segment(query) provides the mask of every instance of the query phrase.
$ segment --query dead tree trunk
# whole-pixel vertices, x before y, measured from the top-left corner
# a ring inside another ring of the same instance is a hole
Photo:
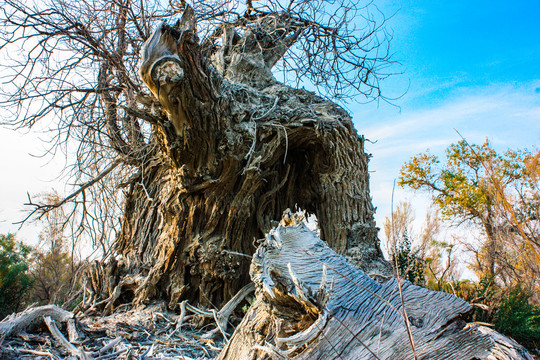
[[[472,308],[468,303],[450,294],[432,291],[413,285],[407,281],[392,279],[382,284],[375,282],[362,271],[332,250],[303,225],[298,227],[279,227],[270,233],[254,255],[251,267],[251,276],[257,287],[257,299],[218,358],[222,360],[247,359],[342,359],[432,359],[458,360],[489,359],[497,360],[516,359],[533,359],[524,348],[512,340],[486,327],[467,323],[460,317]]]
[[[270,72],[272,68],[298,36],[296,29],[277,14],[256,16],[240,33],[226,26],[220,27],[221,47],[218,52],[199,42],[190,9],[176,26],[161,25],[145,44],[140,73],[165,113],[153,125],[155,148],[140,173],[133,176],[127,196],[122,230],[116,245],[117,256],[107,264],[96,264],[89,273],[87,284],[88,297],[85,306],[101,309],[108,303],[108,309],[119,285],[124,289],[113,303],[132,301],[137,305],[155,298],[167,299],[172,309],[184,299],[209,306],[220,306],[250,280],[248,272],[251,256],[256,248],[255,241],[277,224],[284,210],[296,206],[316,215],[321,224],[321,237],[337,252],[348,256],[370,274],[386,276],[389,268],[381,256],[369,190],[368,156],[364,151],[364,139],[355,132],[350,115],[340,107],[308,91],[295,89],[278,83]]]

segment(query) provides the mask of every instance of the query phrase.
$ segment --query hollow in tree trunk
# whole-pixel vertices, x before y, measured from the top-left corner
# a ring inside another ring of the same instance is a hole
[[[287,20],[278,14],[260,15],[241,34],[224,26],[220,34],[223,46],[214,53],[198,41],[192,13],[189,8],[176,26],[161,25],[145,43],[140,74],[166,113],[153,124],[154,149],[141,171],[133,176],[126,199],[122,230],[116,242],[116,257],[105,264],[97,263],[89,273],[87,287],[90,294],[85,307],[98,304],[112,310],[115,304],[132,300],[137,305],[155,299],[166,299],[172,309],[184,299],[207,306],[219,306],[234,295],[249,279],[248,268],[259,239],[279,222],[285,209],[298,207],[318,217],[321,236],[336,252],[346,255],[372,276],[388,276],[389,268],[381,255],[369,189],[368,156],[364,151],[364,138],[358,135],[347,112],[337,105],[306,90],[285,86],[274,79],[271,69],[297,38],[297,32],[281,30],[279,24]]]

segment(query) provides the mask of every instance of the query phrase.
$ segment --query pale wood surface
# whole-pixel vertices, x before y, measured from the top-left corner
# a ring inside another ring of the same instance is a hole
[[[403,307],[396,278],[380,284],[370,278],[361,270],[333,251],[310,230],[302,225],[298,227],[281,227],[271,232],[257,250],[251,266],[251,276],[257,287],[257,300],[218,359],[255,359],[280,358],[307,359],[414,359],[403,315]],[[512,340],[486,327],[467,324],[460,316],[472,309],[469,304],[451,294],[427,290],[402,280],[401,284],[405,307],[415,345],[415,352],[418,359],[501,359],[532,359],[525,349]]]
[[[60,322],[65,322],[73,318],[74,314],[55,305],[46,305],[29,309],[26,311],[9,316],[0,322],[0,336],[8,337],[13,334],[23,331],[29,331],[33,328],[43,323],[43,317],[49,317],[54,320]]]

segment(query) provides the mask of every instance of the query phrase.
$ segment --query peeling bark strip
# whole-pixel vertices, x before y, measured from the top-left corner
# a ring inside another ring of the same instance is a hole
[[[351,359],[413,359],[413,354],[407,334],[396,278],[382,284],[375,282],[361,270],[333,251],[310,230],[302,225],[298,227],[280,227],[271,231],[254,255],[251,267],[251,277],[256,285],[257,299],[218,358],[222,360],[249,359]],[[403,298],[415,344],[417,359],[446,360],[486,359],[495,360],[518,359],[533,359],[523,347],[512,340],[486,327],[466,323],[459,317],[472,307],[463,300],[447,293],[431,291],[402,280]]]
[[[121,303],[143,304],[155,298],[167,299],[171,309],[178,307],[182,299],[212,308],[221,306],[248,282],[250,258],[256,248],[253,242],[279,223],[283,210],[297,206],[317,216],[321,224],[321,236],[336,252],[347,255],[371,274],[385,276],[389,269],[381,254],[369,191],[368,158],[364,151],[364,138],[357,135],[349,115],[342,108],[307,91],[284,86],[273,78],[271,68],[294,42],[300,29],[287,23],[292,19],[274,14],[256,16],[239,34],[233,29],[223,29],[220,49],[199,46],[192,12],[188,10],[175,26],[162,24],[144,45],[141,76],[161,105],[164,114],[154,126],[155,150],[133,178],[127,196],[122,230],[116,244],[117,256],[107,264],[97,264],[89,272],[85,304],[97,311],[111,311]],[[121,294],[114,293],[121,287]]]

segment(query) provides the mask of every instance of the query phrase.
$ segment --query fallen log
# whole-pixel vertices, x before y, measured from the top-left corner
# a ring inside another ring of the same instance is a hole
[[[74,317],[73,313],[62,309],[55,305],[46,305],[33,308],[30,308],[23,312],[14,314],[9,316],[0,322],[0,336],[7,337],[22,331],[31,331],[34,327],[42,325],[44,317],[48,317],[58,322],[66,322]]]
[[[408,281],[392,279],[381,284],[373,280],[362,271],[332,250],[303,224],[297,227],[280,227],[271,231],[253,256],[250,273],[256,288],[256,300],[219,356],[219,360],[262,359],[432,359],[462,360],[485,359],[495,360],[512,359],[533,359],[521,345],[487,327],[466,323],[462,317],[472,308],[467,302],[450,294],[432,291],[413,285]]]

